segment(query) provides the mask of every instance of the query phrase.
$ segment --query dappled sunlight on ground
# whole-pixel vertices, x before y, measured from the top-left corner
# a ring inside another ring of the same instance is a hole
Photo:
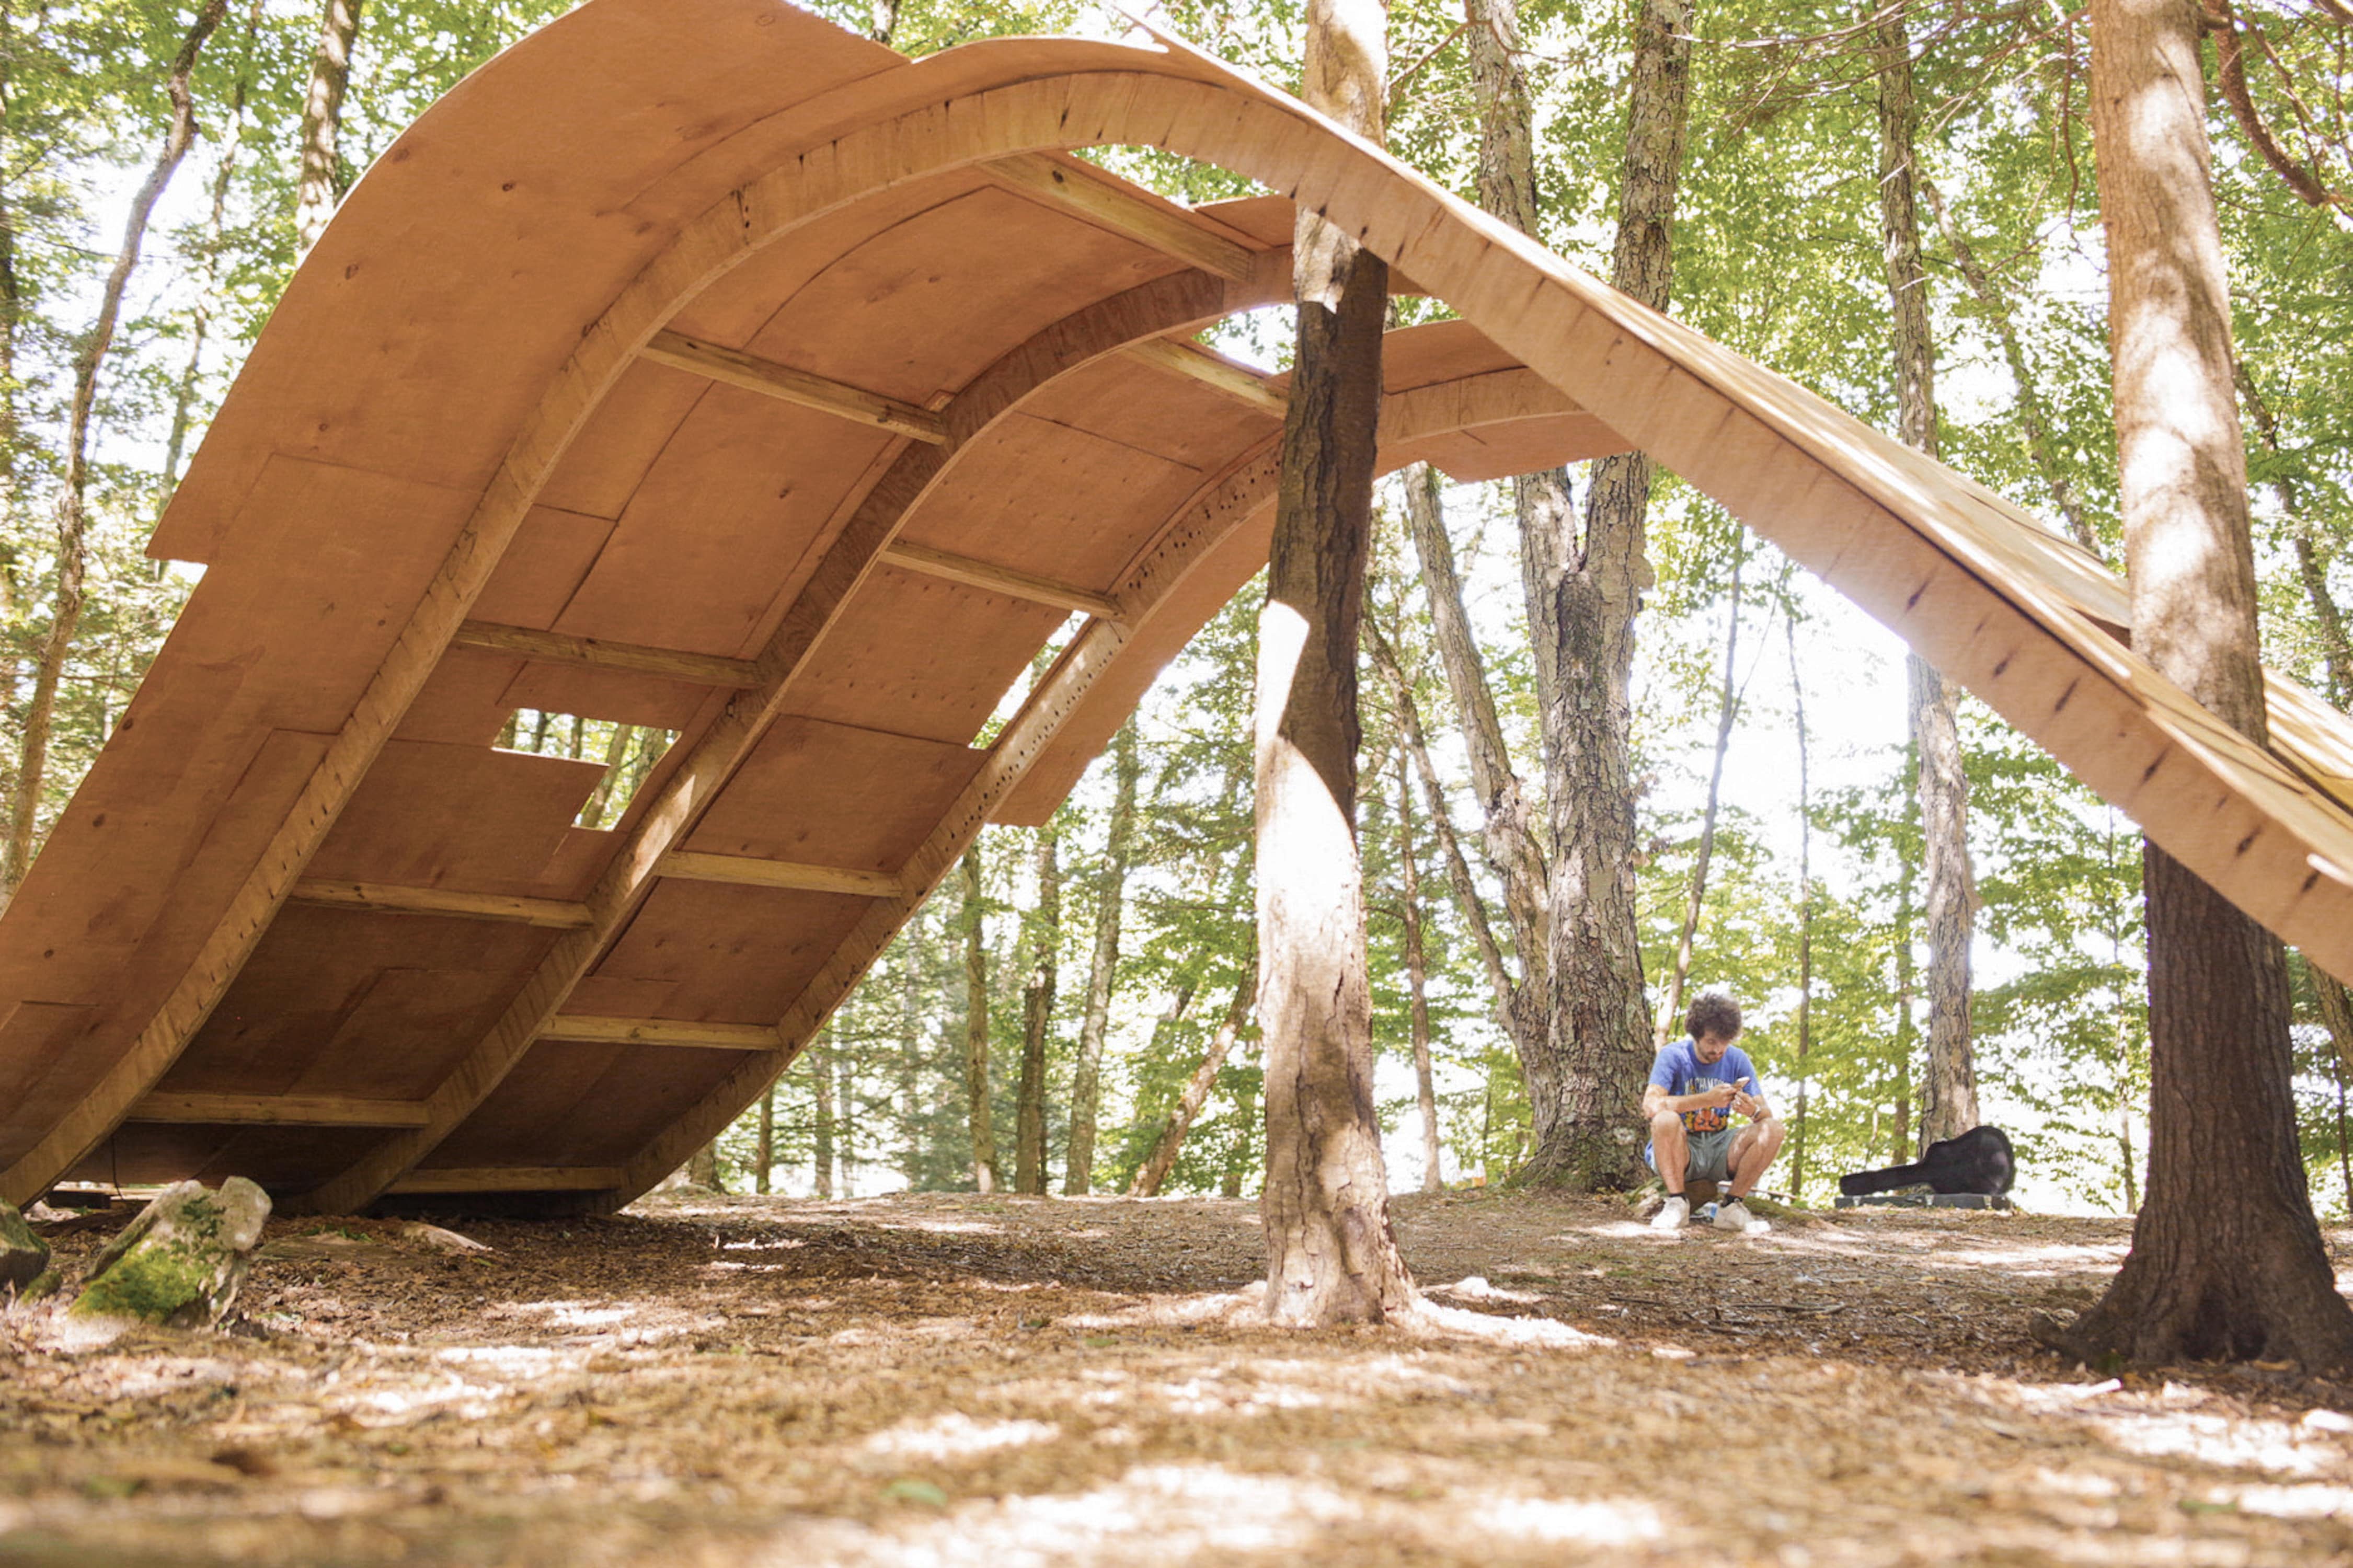
[[[0,1320],[0,1561],[53,1563],[875,1564],[1669,1563],[1704,1545],[1725,1563],[1865,1565],[1952,1561],[2287,1565],[2353,1559],[2353,1393],[2258,1367],[2095,1378],[2067,1371],[2024,1338],[2025,1313],[2089,1305],[2126,1241],[2120,1222],[1915,1214],[1781,1221],[1764,1237],[1653,1234],[1620,1205],[1509,1193],[1398,1199],[1399,1242],[1423,1287],[1423,1304],[1391,1327],[1293,1335],[1262,1325],[1262,1254],[1250,1205],[1213,1200],[1032,1200],[922,1195],[823,1203],[685,1195],[613,1221],[452,1223],[494,1252],[444,1256],[376,1221],[282,1222],[248,1290],[243,1334],[136,1332],[107,1347],[68,1349],[38,1311]],[[101,1237],[61,1237],[69,1259]]]

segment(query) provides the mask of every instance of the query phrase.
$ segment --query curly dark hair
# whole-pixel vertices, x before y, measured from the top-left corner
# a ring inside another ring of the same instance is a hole
[[[1689,1008],[1685,1022],[1687,1032],[1695,1040],[1712,1033],[1728,1040],[1738,1037],[1743,1026],[1740,1007],[1726,994],[1711,992],[1697,996]]]

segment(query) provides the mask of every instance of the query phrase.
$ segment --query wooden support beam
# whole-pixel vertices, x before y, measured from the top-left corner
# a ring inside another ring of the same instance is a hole
[[[1139,196],[1102,179],[1089,177],[1038,153],[986,162],[982,166],[995,179],[1018,192],[1062,208],[1095,226],[1108,229],[1203,269],[1240,282],[1250,279],[1259,252],[1215,230],[1180,206]]]
[[[1199,382],[1234,400],[1266,414],[1279,421],[1287,416],[1288,394],[1268,384],[1269,378],[1261,373],[1231,361],[1189,341],[1161,337],[1134,345],[1126,351],[1128,355],[1159,369]]]
[[[390,1194],[410,1195],[502,1192],[573,1192],[607,1190],[616,1185],[621,1173],[618,1168],[599,1166],[555,1167],[505,1166],[464,1168],[445,1167],[413,1170],[395,1182],[387,1189]]]
[[[940,416],[922,407],[666,330],[657,333],[639,353],[657,363],[862,424],[878,426],[934,445],[947,442],[946,427]]]
[[[542,662],[575,664],[652,676],[719,688],[743,689],[758,686],[760,678],[752,661],[578,637],[470,619],[462,624],[452,640],[453,645],[513,654]]]
[[[289,898],[290,903],[405,914],[417,914],[525,924],[547,929],[579,929],[590,923],[591,917],[586,904],[530,897],[488,894],[355,881],[308,879],[297,882]]]
[[[902,885],[896,875],[778,861],[749,857],[674,851],[663,857],[655,874],[666,878],[871,897],[894,897],[902,891]]]
[[[773,1026],[714,1024],[673,1020],[594,1016],[557,1014],[538,1031],[542,1040],[622,1044],[771,1052],[781,1047],[781,1038]]]
[[[905,569],[1113,621],[1122,620],[1124,615],[1117,599],[1073,585],[902,541],[892,543],[882,553],[883,561]]]
[[[152,1091],[134,1104],[126,1121],[157,1123],[400,1128],[424,1126],[429,1120],[424,1101],[311,1096],[274,1096]]]

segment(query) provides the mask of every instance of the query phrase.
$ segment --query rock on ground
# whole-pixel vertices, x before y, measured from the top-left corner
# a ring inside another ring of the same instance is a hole
[[[242,1177],[230,1177],[216,1194],[192,1180],[166,1188],[91,1261],[82,1290],[70,1310],[76,1317],[139,1320],[177,1327],[216,1323],[236,1299],[271,1207],[268,1196],[257,1184]]]

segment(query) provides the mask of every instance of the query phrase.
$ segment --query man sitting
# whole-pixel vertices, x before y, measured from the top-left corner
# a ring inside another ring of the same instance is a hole
[[[1690,1220],[1686,1182],[1729,1183],[1713,1222],[1719,1229],[1752,1235],[1768,1228],[1767,1222],[1751,1215],[1743,1202],[1778,1152],[1784,1130],[1767,1108],[1755,1066],[1734,1043],[1743,1029],[1740,1010],[1728,996],[1712,992],[1695,998],[1686,1016],[1688,1037],[1658,1051],[1642,1100],[1652,1140],[1645,1153],[1669,1190],[1665,1205],[1651,1223],[1660,1230],[1678,1230]],[[1735,1131],[1730,1116],[1736,1110],[1749,1119],[1751,1125]]]

